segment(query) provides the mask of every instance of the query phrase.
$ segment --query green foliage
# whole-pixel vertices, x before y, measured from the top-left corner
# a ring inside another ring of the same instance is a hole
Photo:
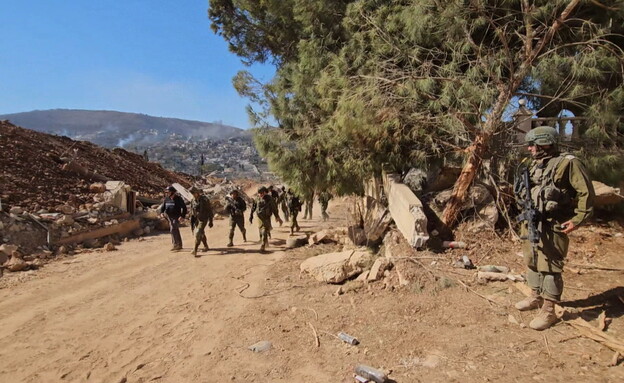
[[[483,155],[496,155],[494,149],[508,150],[504,145],[495,145],[491,142],[508,137],[502,117],[513,97],[528,95],[543,116],[556,115],[563,107],[589,119],[584,134],[604,146],[621,147],[623,130],[621,115],[624,105],[622,36],[624,13],[618,0],[601,0],[602,8],[586,1],[577,5],[562,26],[557,28],[561,14],[571,2],[567,0],[447,0],[289,0],[211,0],[209,13],[213,28],[229,42],[231,49],[248,62],[272,60],[277,65],[277,74],[270,83],[261,84],[247,73],[240,73],[234,81],[237,90],[255,104],[250,113],[256,126],[255,143],[274,171],[301,193],[330,188],[339,193],[359,191],[362,180],[385,169],[398,172],[470,153],[479,138],[489,150]]]

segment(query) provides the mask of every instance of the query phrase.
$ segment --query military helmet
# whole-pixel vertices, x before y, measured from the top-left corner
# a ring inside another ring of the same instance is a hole
[[[548,126],[539,126],[529,131],[525,136],[525,142],[528,144],[533,144],[541,146],[549,145],[553,145],[557,144],[557,139],[558,135],[557,130],[552,127]]]
[[[264,186],[263,186],[258,189],[258,193],[268,193],[268,189]]]
[[[171,186],[168,186],[165,190],[169,192],[176,192],[176,191],[175,187]]]

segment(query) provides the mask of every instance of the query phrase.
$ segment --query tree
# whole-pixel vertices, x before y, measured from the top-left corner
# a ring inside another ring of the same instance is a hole
[[[279,20],[285,12],[293,16],[290,25],[270,43],[289,46],[286,51],[259,43],[276,57],[277,74],[269,84],[260,84],[245,76],[238,87],[264,103],[256,121],[262,127],[257,136],[261,151],[288,177],[296,177],[287,167],[296,167],[301,172],[311,169],[318,173],[309,179],[352,184],[385,168],[401,172],[412,166],[452,158],[461,160],[464,166],[443,216],[444,223],[453,224],[469,188],[479,173],[483,160],[491,156],[496,141],[501,139],[509,128],[503,118],[514,98],[526,97],[544,113],[559,113],[554,105],[568,108],[589,119],[588,135],[601,138],[602,142],[621,146],[623,129],[620,114],[624,106],[622,31],[624,10],[618,0],[395,0],[391,1],[371,0],[337,2],[329,24],[322,22],[325,12],[317,11],[333,2],[316,0],[303,13],[303,1],[280,2],[285,9],[253,17],[254,22]],[[257,41],[244,34],[229,37],[229,42]],[[279,123],[276,129],[269,129],[269,114]],[[264,24],[264,30],[278,24]]]

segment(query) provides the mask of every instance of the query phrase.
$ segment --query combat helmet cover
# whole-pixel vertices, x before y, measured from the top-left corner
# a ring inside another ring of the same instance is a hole
[[[525,136],[525,142],[528,144],[533,144],[541,146],[550,145],[556,145],[558,135],[557,130],[552,127],[548,126],[539,126],[529,131]]]

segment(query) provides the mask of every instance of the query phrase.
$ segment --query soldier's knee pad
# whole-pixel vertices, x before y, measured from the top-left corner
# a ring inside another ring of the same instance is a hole
[[[544,273],[542,285],[542,296],[547,299],[556,301],[560,300],[563,289],[563,279],[560,273]]]
[[[541,291],[543,277],[542,273],[536,271],[530,268],[529,268],[527,272],[527,283],[529,287],[533,290],[537,291]]]

